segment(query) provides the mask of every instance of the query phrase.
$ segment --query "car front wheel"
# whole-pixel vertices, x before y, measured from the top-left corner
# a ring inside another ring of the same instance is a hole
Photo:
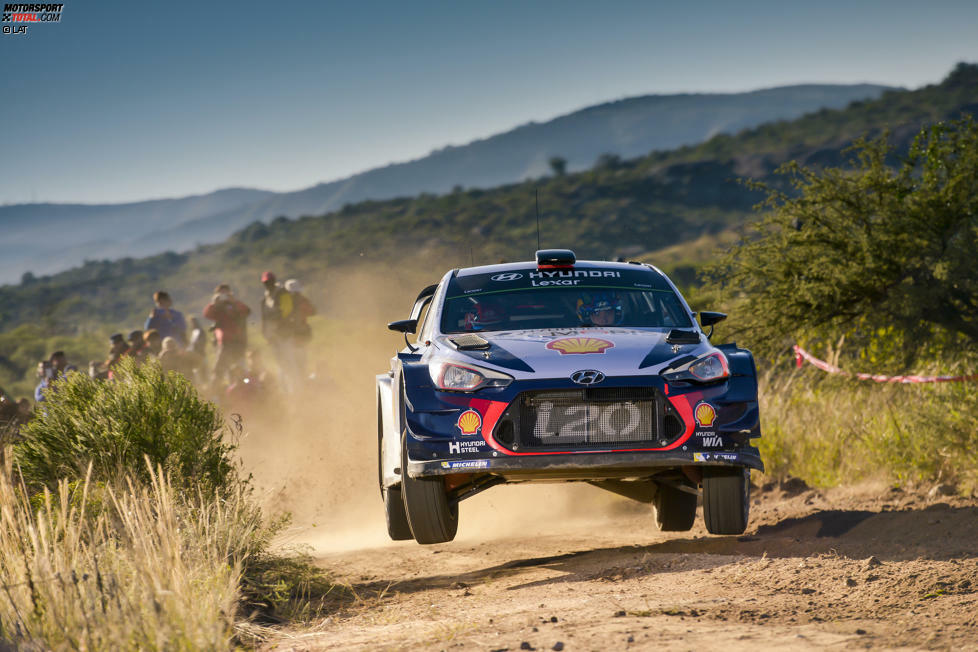
[[[749,514],[750,482],[749,469],[740,467],[703,467],[703,509],[706,528],[711,534],[728,535],[742,534],[746,528]]]
[[[402,480],[401,491],[405,510],[410,529],[416,541],[421,544],[433,544],[452,541],[456,535],[458,523],[458,506],[449,502],[443,479],[439,476],[428,478],[410,478],[408,474],[408,462],[406,442],[406,435],[402,435],[401,444],[401,474]]]

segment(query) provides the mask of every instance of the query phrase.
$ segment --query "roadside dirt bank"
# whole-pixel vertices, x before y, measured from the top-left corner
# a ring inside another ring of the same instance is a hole
[[[700,519],[689,533],[657,533],[648,507],[605,497],[597,488],[573,487],[573,502],[596,508],[561,512],[561,518],[536,518],[553,498],[566,506],[568,488],[502,487],[462,504],[460,538],[451,544],[420,546],[412,542],[378,545],[376,521],[363,534],[364,547],[356,549],[354,536],[346,535],[344,549],[319,547],[318,561],[356,594],[324,621],[304,628],[283,628],[265,645],[268,650],[368,650],[401,649],[446,650],[806,649],[830,646],[846,648],[976,649],[978,641],[978,500],[870,485],[821,491],[767,486],[768,491],[755,490],[750,529],[743,537],[707,536]]]

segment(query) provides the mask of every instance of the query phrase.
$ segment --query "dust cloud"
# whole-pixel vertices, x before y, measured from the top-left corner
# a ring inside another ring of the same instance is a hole
[[[417,545],[412,542],[391,542],[387,536],[377,477],[377,432],[375,375],[387,371],[390,359],[403,345],[403,337],[386,329],[387,322],[406,317],[419,290],[440,278],[419,268],[384,270],[363,265],[331,273],[324,288],[307,283],[305,290],[321,313],[310,321],[315,336],[308,350],[308,364],[313,376],[302,390],[292,395],[273,395],[243,412],[244,431],[239,450],[244,466],[270,515],[289,512],[293,523],[284,538],[289,542],[309,545],[321,553],[390,545]],[[458,541],[473,541],[493,537],[524,536],[601,527],[625,509],[655,528],[649,509],[583,484],[535,484],[497,487],[461,503]],[[274,360],[266,353],[265,364],[273,375],[278,370]]]

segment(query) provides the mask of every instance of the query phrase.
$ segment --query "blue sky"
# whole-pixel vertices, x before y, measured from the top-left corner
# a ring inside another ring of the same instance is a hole
[[[460,144],[534,120],[542,121],[598,102],[651,93],[737,91],[804,82],[872,82],[911,87],[937,82],[960,60],[978,62],[978,2],[783,2],[532,2],[412,2],[130,2],[66,0],[60,24],[32,24],[26,36],[0,34],[0,204],[39,201],[112,202],[187,195],[236,185],[289,191],[392,162],[416,158],[447,144]]]

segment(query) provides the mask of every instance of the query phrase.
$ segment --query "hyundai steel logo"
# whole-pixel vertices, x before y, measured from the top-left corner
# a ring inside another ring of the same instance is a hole
[[[520,279],[524,276],[520,273],[499,273],[501,274],[496,274],[490,277],[492,281],[512,281]]]
[[[570,378],[577,384],[588,385],[596,384],[601,382],[605,379],[605,375],[602,372],[594,370],[580,370],[571,374]]]

